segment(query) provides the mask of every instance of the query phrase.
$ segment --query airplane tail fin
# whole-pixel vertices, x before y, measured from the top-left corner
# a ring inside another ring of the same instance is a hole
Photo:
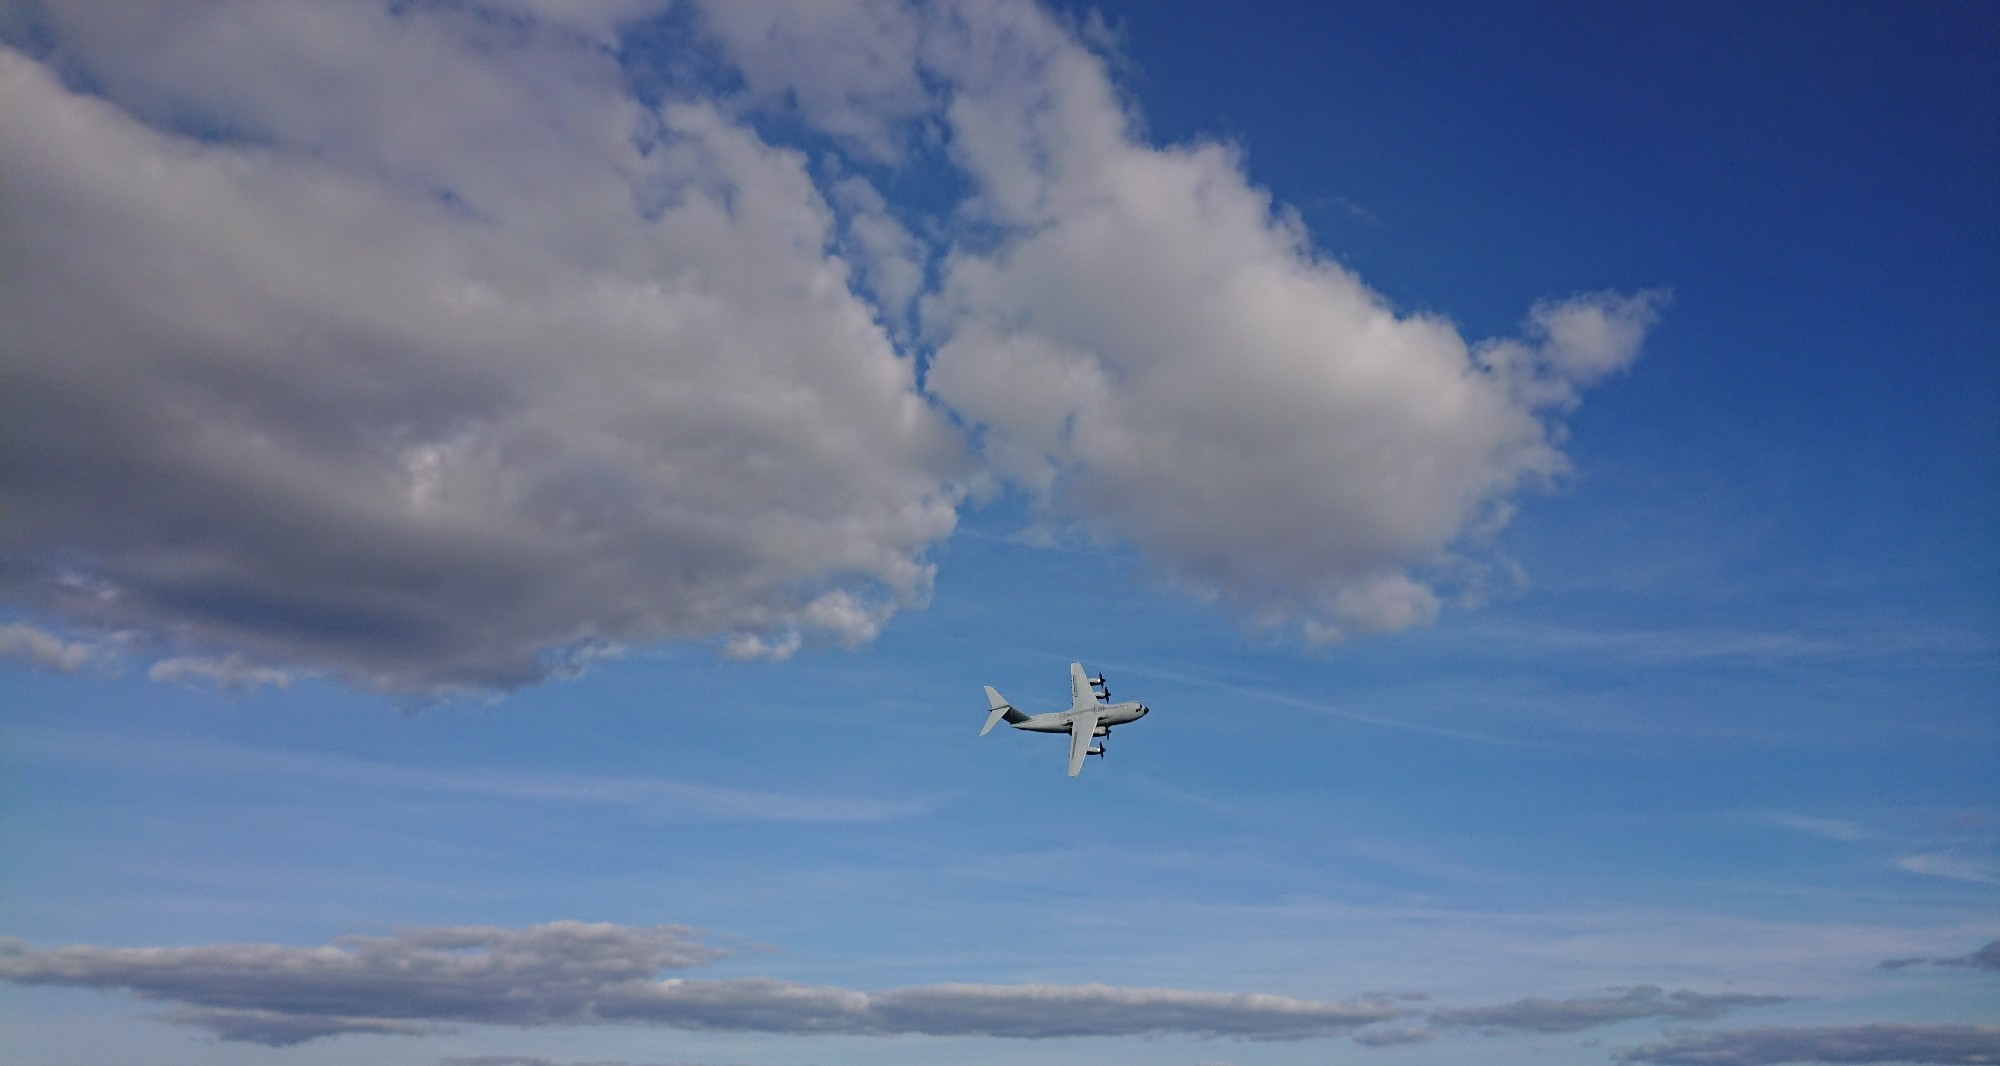
[[[989,732],[1003,719],[1011,723],[1026,720],[1027,716],[1013,707],[992,686],[986,686],[985,690],[989,703],[990,713],[979,735],[984,736]]]

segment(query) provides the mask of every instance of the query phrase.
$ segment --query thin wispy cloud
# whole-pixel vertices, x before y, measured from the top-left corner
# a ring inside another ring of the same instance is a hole
[[[1583,655],[1641,666],[1669,667],[1714,662],[1781,664],[1805,661],[1844,661],[1927,655],[1959,657],[1989,655],[1994,648],[1991,639],[1971,631],[1901,626],[1815,630],[1771,630],[1672,627],[1653,629],[1586,628],[1518,622],[1497,626],[1470,622],[1457,628],[1468,651],[1518,656]]]
[[[1990,862],[1937,853],[1919,853],[1898,858],[1893,865],[1904,871],[1925,876],[1985,885],[2000,884],[2000,865]]]
[[[1274,690],[1223,680],[1214,676],[1173,671],[1140,664],[1119,663],[1116,668],[1130,673],[1173,681],[1183,686],[1224,692],[1240,698],[1307,711],[1324,716],[1376,727],[1478,744],[1506,747],[1542,747],[1549,742],[1526,738],[1512,737],[1371,714]]]
[[[315,781],[372,791],[477,796],[513,801],[593,804],[625,808],[650,817],[711,821],[868,822],[915,816],[936,809],[941,797],[882,798],[759,790],[656,777],[567,774],[501,767],[455,769],[387,763],[335,755],[186,742],[167,738],[105,738],[54,732],[10,733],[11,749],[56,759],[123,763],[138,772]]]
[[[1835,841],[1853,842],[1867,839],[1873,835],[1865,828],[1852,820],[1799,814],[1774,810],[1763,815],[1770,824],[1792,831]]]

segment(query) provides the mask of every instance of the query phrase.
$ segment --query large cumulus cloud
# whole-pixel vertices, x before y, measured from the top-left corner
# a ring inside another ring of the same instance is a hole
[[[1239,153],[1210,142],[1163,149],[1142,142],[1102,63],[1046,21],[1018,18],[1003,28],[976,26],[941,62],[971,79],[949,110],[954,152],[980,189],[975,202],[1000,233],[997,246],[954,249],[928,310],[942,341],[929,383],[938,395],[984,429],[986,454],[1000,471],[1038,492],[1052,509],[1135,545],[1166,570],[1273,623],[1299,622],[1309,640],[1427,623],[1439,610],[1438,589],[1426,575],[1448,571],[1467,531],[1503,520],[1508,497],[1565,469],[1553,418],[1575,402],[1577,388],[1630,364],[1663,296],[1588,294],[1532,308],[1525,339],[1470,346],[1445,319],[1399,314],[1350,271],[1317,254],[1300,222],[1247,180]]]
[[[869,639],[893,609],[923,600],[932,574],[922,551],[953,527],[952,438],[829,248],[834,218],[796,153],[774,148],[702,102],[647,111],[619,90],[612,56],[549,28],[501,31],[476,11],[261,5],[149,11],[88,5],[60,12],[60,51],[41,63],[12,50],[0,56],[5,324],[12,414],[5,457],[9,593],[73,621],[337,672],[382,688],[506,687],[539,677],[582,648],[735,632],[742,652],[794,648],[803,635],[849,644]],[[62,86],[55,67],[105,73],[100,96]],[[152,19],[157,39],[129,40]]]
[[[7,595],[70,634],[107,633],[173,661],[329,672],[383,690],[505,689],[628,644],[710,638],[734,656],[782,656],[810,643],[858,645],[929,592],[927,548],[951,532],[967,487],[994,482],[1030,494],[1051,518],[1132,543],[1161,569],[1261,623],[1291,625],[1312,641],[1430,620],[1521,488],[1562,472],[1560,419],[1586,386],[1630,364],[1659,308],[1659,295],[1584,294],[1531,307],[1520,338],[1472,343],[1440,317],[1397,314],[1247,178],[1242,157],[1221,144],[1155,147],[1079,29],[1030,4],[730,3],[695,7],[692,35],[626,34],[662,14],[644,2],[593,9],[493,0],[474,4],[12,5],[0,65],[0,340],[9,352],[10,411],[0,476],[10,504],[0,574]],[[640,91],[634,59],[703,72]],[[811,153],[770,140],[779,129],[812,130]]]

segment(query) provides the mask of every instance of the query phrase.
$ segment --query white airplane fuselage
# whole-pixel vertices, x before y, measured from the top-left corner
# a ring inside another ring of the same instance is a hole
[[[1015,729],[1051,733],[1069,733],[1075,720],[1082,715],[1098,718],[1096,736],[1106,735],[1109,727],[1133,722],[1149,713],[1149,709],[1139,702],[1122,702],[1085,710],[1069,710],[1031,715],[1024,722],[1010,723]]]

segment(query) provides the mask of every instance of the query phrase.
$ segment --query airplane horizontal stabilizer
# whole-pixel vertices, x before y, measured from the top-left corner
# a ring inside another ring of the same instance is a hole
[[[984,736],[992,730],[996,724],[1004,718],[1011,720],[1020,715],[992,686],[986,686],[985,691],[989,700],[990,712],[979,735]]]

